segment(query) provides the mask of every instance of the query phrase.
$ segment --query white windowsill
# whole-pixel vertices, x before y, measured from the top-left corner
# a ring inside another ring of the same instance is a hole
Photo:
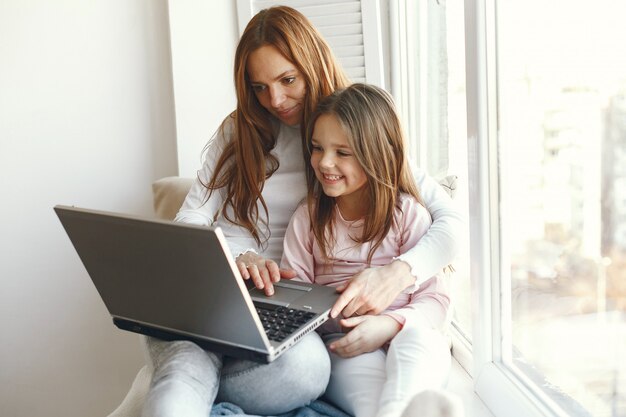
[[[474,391],[473,385],[473,381],[469,375],[453,356],[452,363],[452,368],[449,382],[447,388],[453,393],[457,394],[461,399],[464,405],[465,417],[494,417],[494,416]]]

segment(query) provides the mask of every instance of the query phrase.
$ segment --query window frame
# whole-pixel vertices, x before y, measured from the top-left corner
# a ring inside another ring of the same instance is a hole
[[[437,1],[389,0],[390,91],[394,98],[409,144],[411,159],[437,178],[452,174],[466,176],[465,172],[450,171],[448,157],[432,162],[439,156],[437,152],[446,151],[450,145],[448,122],[441,123],[441,118],[446,116],[448,110],[442,110],[448,103],[447,99],[448,91],[442,91],[442,75],[437,75],[437,83],[433,83],[433,74],[445,73],[448,78],[447,59],[442,59],[441,54],[447,55],[447,22],[441,22],[446,20],[446,5]],[[450,331],[453,356],[471,377],[472,374],[472,346],[467,337],[467,330],[463,331],[453,322]]]
[[[389,0],[389,23],[390,77],[389,90],[395,100],[409,144],[409,149],[412,160],[436,178],[442,178],[449,174],[449,161],[447,155],[448,143],[447,120],[442,116],[441,109],[447,105],[447,91],[442,91],[442,86],[447,80],[445,57],[445,22],[445,5],[433,1]],[[438,138],[436,142],[431,139]]]
[[[471,242],[470,253],[471,265],[470,269],[472,293],[472,372],[475,392],[495,415],[503,415],[515,417],[554,416],[567,416],[546,394],[538,389],[520,372],[510,366],[511,357],[503,347],[511,344],[511,298],[510,271],[502,267],[507,265],[507,252],[501,239],[500,182],[498,149],[497,64],[497,27],[496,0],[468,0],[465,5],[466,79],[469,197],[469,217]]]

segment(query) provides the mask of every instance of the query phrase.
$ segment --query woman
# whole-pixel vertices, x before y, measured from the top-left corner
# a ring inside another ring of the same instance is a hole
[[[273,293],[273,283],[283,278],[294,278],[294,271],[279,270],[277,263],[282,255],[282,241],[290,218],[306,191],[303,148],[303,130],[318,101],[349,82],[323,39],[303,15],[289,7],[276,7],[259,12],[248,24],[237,47],[235,58],[235,83],[237,94],[237,109],[225,120],[208,146],[204,165],[177,216],[176,221],[220,226],[227,237],[241,274],[269,295]],[[321,395],[329,379],[330,366],[324,345],[316,334],[310,334],[271,365],[261,365],[221,357],[211,352],[206,352],[190,342],[163,342],[148,338],[148,348],[154,367],[154,376],[144,409],[144,415],[206,415],[214,400],[234,402],[250,414],[275,415],[306,404]],[[434,180],[421,173],[415,177],[434,222],[428,234],[406,255],[383,267],[364,270],[338,290],[342,292],[330,315],[376,314],[388,307],[400,292],[425,280],[451,261],[456,252],[455,233],[461,222],[448,197]]]

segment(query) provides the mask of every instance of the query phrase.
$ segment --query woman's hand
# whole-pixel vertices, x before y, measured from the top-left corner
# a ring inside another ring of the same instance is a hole
[[[352,328],[345,336],[329,345],[330,350],[341,357],[347,358],[356,356],[367,352],[371,352],[381,347],[395,336],[400,331],[401,326],[396,320],[389,316],[385,315],[368,315],[364,316],[356,316],[346,319],[340,320],[340,324],[345,328]]]
[[[237,256],[236,263],[240,273],[245,280],[252,279],[256,288],[263,289],[266,295],[270,296],[274,294],[274,290],[273,283],[280,281],[281,278],[289,279],[297,276],[294,270],[280,269],[275,261],[265,258],[253,252],[247,252]]]
[[[345,317],[350,317],[356,314],[363,316],[367,314],[377,315],[391,305],[400,293],[415,282],[415,277],[411,275],[409,265],[402,261],[396,260],[386,266],[366,269],[352,277],[349,282],[337,287],[337,291],[342,293],[335,303],[330,313],[331,318],[336,318],[341,314]]]

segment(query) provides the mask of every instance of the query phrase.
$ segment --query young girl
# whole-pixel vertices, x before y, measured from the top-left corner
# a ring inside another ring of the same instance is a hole
[[[420,196],[408,166],[402,130],[391,98],[384,90],[370,85],[355,84],[322,100],[312,118],[307,131],[307,143],[311,166],[307,168],[308,202],[298,207],[291,220],[285,237],[282,267],[294,269],[301,280],[325,285],[338,286],[366,268],[386,265],[415,245],[428,230],[432,222],[430,214],[420,202]],[[331,378],[325,397],[349,413],[358,417],[381,416],[400,416],[406,408],[405,415],[418,415],[418,409],[406,409],[414,395],[443,387],[450,368],[450,349],[443,331],[448,323],[449,297],[443,271],[402,292],[389,307],[379,315],[359,315],[330,321],[320,330],[331,352]]]

